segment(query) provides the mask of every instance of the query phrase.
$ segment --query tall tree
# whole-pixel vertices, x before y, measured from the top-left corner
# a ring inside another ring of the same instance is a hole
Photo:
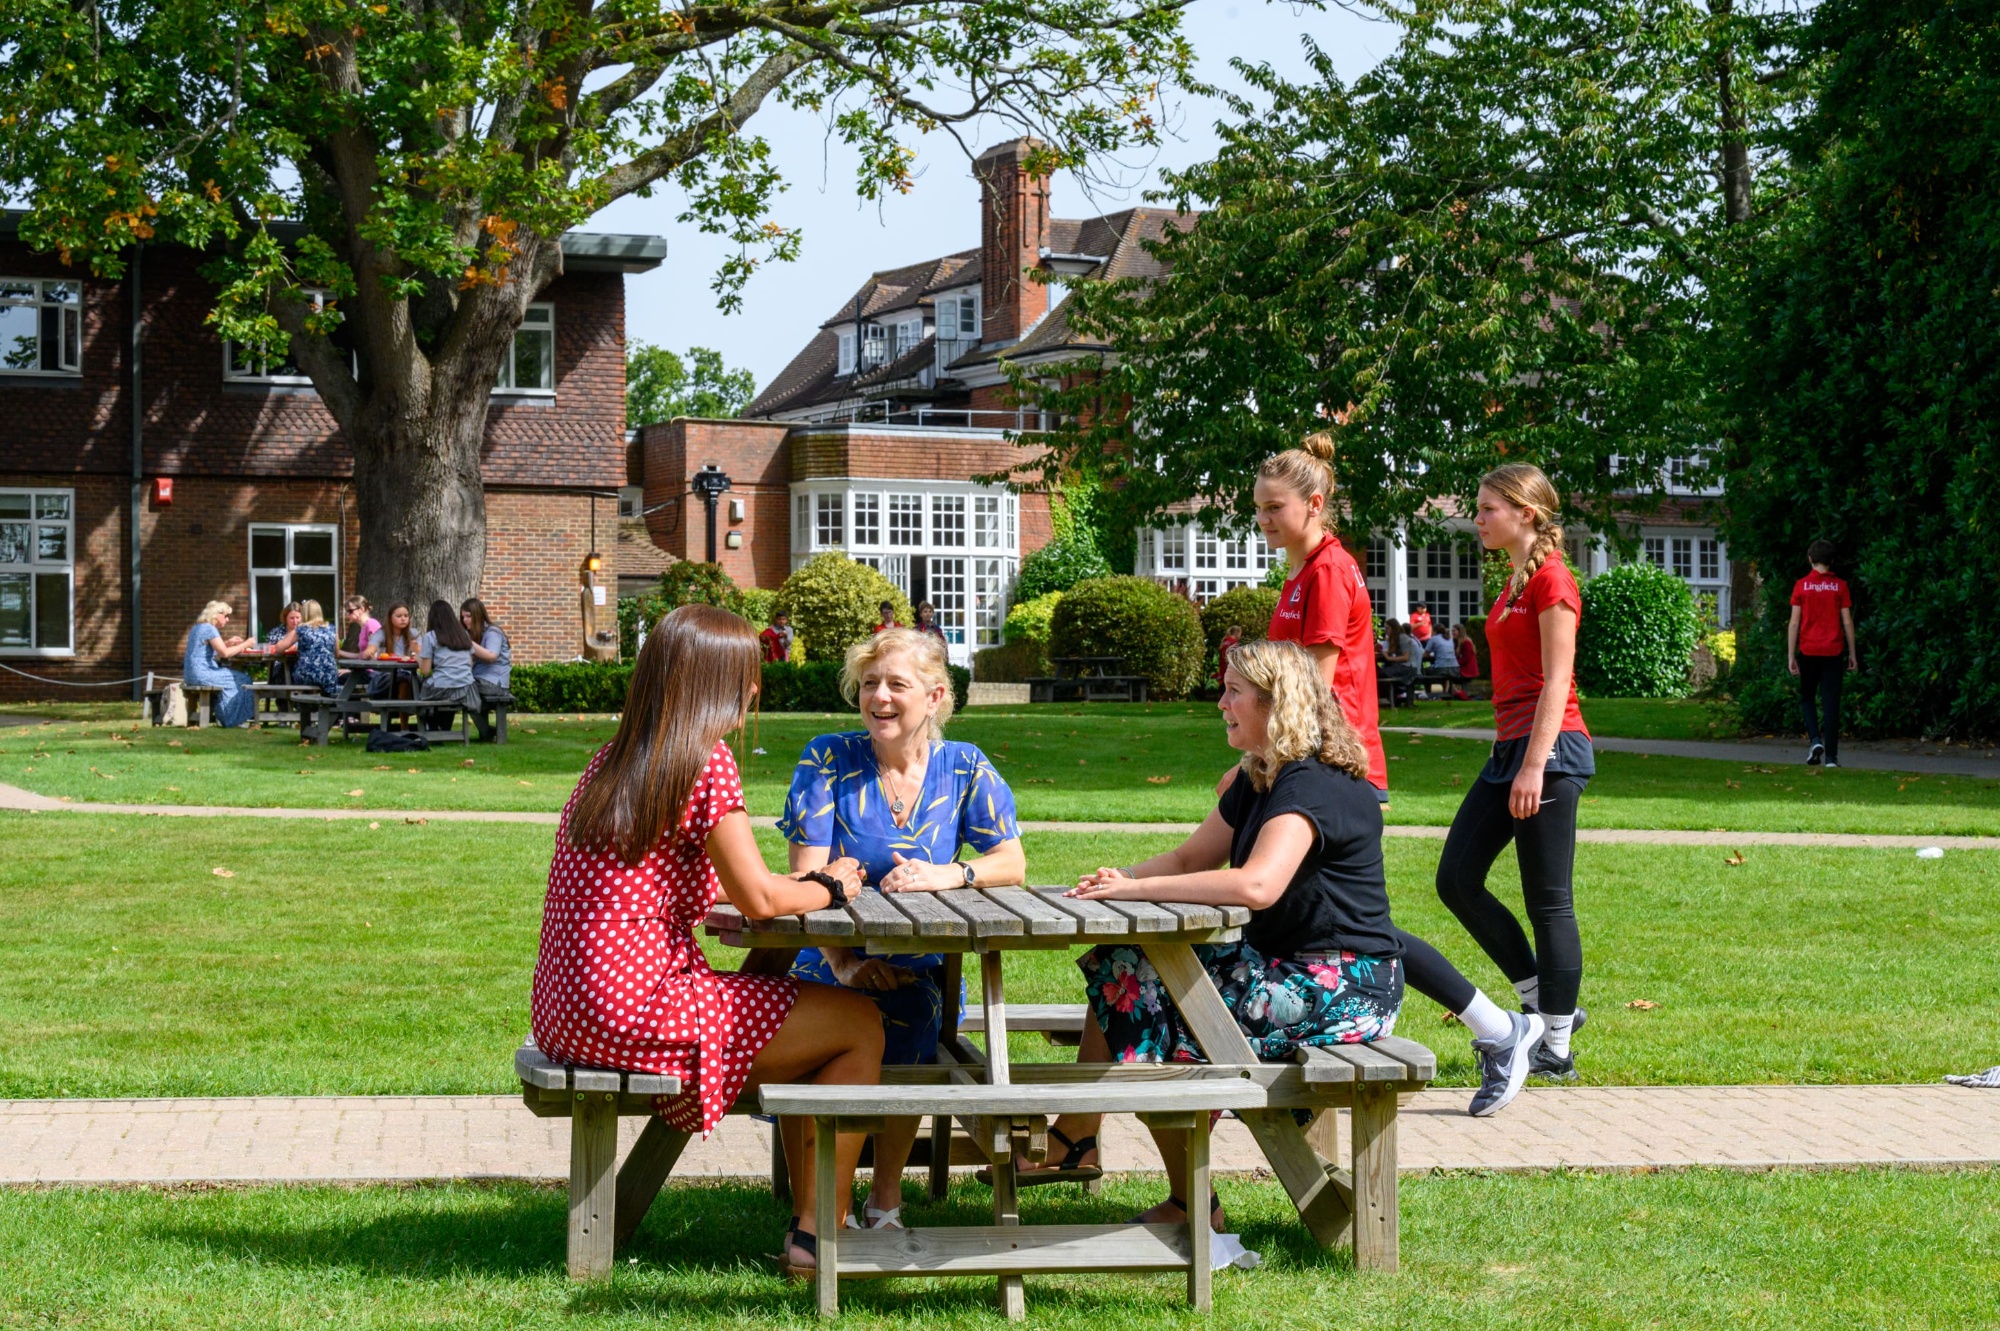
[[[716,282],[726,305],[761,259],[795,255],[799,238],[770,217],[780,179],[751,120],[771,102],[817,116],[860,153],[862,195],[910,188],[914,133],[958,133],[976,118],[1040,135],[1052,166],[1158,132],[1152,101],[1159,83],[1186,82],[1191,55],[1178,33],[1178,0],[385,0],[0,0],[0,184],[30,200],[21,237],[108,278],[121,274],[128,245],[151,236],[217,251],[215,325],[230,340],[289,356],[310,378],[353,450],[362,532],[359,583],[376,600],[458,598],[478,589],[485,552],[479,461],[489,393],[528,303],[562,269],[561,235],[616,199],[668,185],[684,198],[683,218],[737,243]],[[305,228],[294,244],[272,234],[281,218]]]
[[[1725,228],[1752,215],[1757,167],[1789,92],[1791,18],[1782,5],[1726,0],[1384,0],[1372,6],[1402,29],[1391,55],[1350,85],[1309,41],[1310,80],[1291,84],[1264,67],[1239,66],[1252,92],[1234,100],[1216,159],[1168,177],[1163,198],[1200,218],[1157,246],[1165,277],[1081,286],[1070,296],[1070,325],[1105,342],[1113,352],[1056,388],[1020,383],[1069,420],[1045,466],[1101,472],[1134,518],[1195,496],[1245,516],[1256,462],[1314,428],[1334,433],[1349,524],[1363,530],[1435,520],[1440,496],[1469,497],[1480,474],[1503,460],[1533,460],[1549,471],[1578,516],[1603,530],[1675,462],[1712,453],[1711,378],[1702,347]]]
[[[1739,654],[1740,703],[1751,724],[1797,730],[1798,707],[1783,648],[1789,593],[1812,539],[1833,539],[1855,592],[1862,672],[1848,681],[1847,718],[1864,732],[1993,738],[2000,730],[2000,616],[1993,593],[2000,576],[2000,276],[2000,4],[1990,0],[1827,0],[1814,14],[1809,38],[1823,65],[1813,108],[1794,137],[1796,200],[1755,248],[1732,325],[1738,437],[1726,456],[1731,553],[1761,573],[1762,613]]]
[[[627,423],[633,427],[662,422],[681,416],[714,419],[736,417],[755,395],[754,375],[748,370],[729,370],[719,352],[706,347],[692,347],[685,358],[666,348],[636,341],[628,347],[626,371]]]

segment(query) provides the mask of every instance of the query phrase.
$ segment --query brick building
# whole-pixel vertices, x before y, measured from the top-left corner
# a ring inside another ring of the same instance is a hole
[[[0,220],[0,666],[0,696],[74,695],[26,680],[14,670],[67,682],[118,679],[148,670],[179,672],[178,647],[193,617],[210,598],[233,604],[238,628],[264,630],[288,600],[312,596],[334,613],[352,586],[359,531],[350,450],[309,383],[290,366],[259,361],[226,344],[203,322],[215,295],[195,251],[149,245],[119,282],[98,281],[18,242],[10,216]],[[489,409],[484,460],[488,529],[483,597],[511,636],[517,661],[570,658],[578,651],[577,567],[594,546],[615,560],[618,488],[626,483],[623,274],[656,267],[666,252],[660,238],[574,233],[564,238],[565,271],[531,305]]]

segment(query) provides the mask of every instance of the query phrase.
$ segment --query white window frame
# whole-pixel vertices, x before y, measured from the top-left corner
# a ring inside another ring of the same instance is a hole
[[[1220,563],[1219,538],[1215,533],[1204,528],[1197,528],[1194,533],[1194,547],[1193,568],[1199,571],[1217,571]]]
[[[1721,582],[1723,565],[1720,540],[1711,538],[1698,538],[1696,568],[1699,581],[1707,583]]]
[[[818,550],[844,549],[846,545],[846,494],[838,491],[816,491],[814,495],[813,524],[813,549]]]
[[[895,327],[895,358],[901,358],[921,343],[924,335],[924,325],[921,317],[899,320]]]
[[[223,376],[225,382],[291,385],[311,385],[311,377],[286,361],[275,368],[272,359],[267,355],[251,359],[249,349],[226,338],[223,343]],[[308,297],[314,313],[322,311],[329,293],[323,289],[308,288],[302,293]],[[239,352],[244,354],[244,364],[239,366]]]
[[[1668,568],[1667,537],[1642,537],[1642,547],[1643,557],[1655,566],[1664,570]]]
[[[556,389],[556,328],[554,304],[543,302],[529,305],[524,314],[523,322],[510,340],[504,357],[495,391],[523,395],[554,396]],[[546,335],[548,346],[546,365],[548,383],[539,385],[522,385],[517,382],[516,359],[519,344],[524,337]]]
[[[861,365],[863,369],[874,369],[886,364],[889,358],[889,331],[887,326],[877,323],[869,323],[864,326],[861,350]]]
[[[938,494],[932,496],[931,546],[937,549],[956,551],[968,548],[968,505],[964,494]]]
[[[0,277],[0,307],[33,310],[35,327],[34,365],[6,365],[8,348],[0,348],[0,375],[80,376],[83,298],[82,283],[73,279],[50,279]],[[48,355],[49,323],[54,322],[55,356]],[[66,298],[65,293],[73,293],[74,299]]]
[[[795,494],[792,544],[795,550],[810,550],[812,546],[812,497],[809,491],[801,491]]]
[[[854,329],[841,329],[837,335],[838,346],[837,357],[837,374],[843,376],[854,374],[856,366],[856,337]]]
[[[63,487],[0,487],[0,498],[25,497],[27,517],[0,517],[0,524],[25,527],[23,560],[0,564],[0,579],[23,581],[28,641],[24,644],[0,644],[0,656],[44,658],[70,658],[75,656],[76,616],[76,501],[74,489]],[[38,638],[45,581],[60,577],[65,580],[67,641],[59,645],[42,643]],[[43,558],[43,540],[48,532],[58,533],[63,553],[61,558]],[[42,516],[47,500],[60,499],[63,516]]]
[[[1693,537],[1673,537],[1669,539],[1670,560],[1670,570],[1678,577],[1691,583],[1695,580],[1695,543]]]
[[[1004,519],[1004,496],[996,494],[980,494],[972,497],[972,549],[984,551],[997,551],[1007,548],[1003,533]]]
[[[972,559],[972,645],[976,648],[998,646],[1002,643],[1009,588],[1013,580],[1013,560],[980,556]]]
[[[1159,554],[1159,568],[1163,573],[1184,575],[1187,571],[1188,551],[1188,536],[1186,526],[1174,526],[1160,529],[1158,546]]]
[[[949,645],[962,646],[968,641],[967,623],[971,597],[969,586],[972,560],[961,553],[931,555],[928,561],[927,595],[935,613],[935,620]]]
[[[852,493],[852,545],[856,548],[878,548],[883,545],[882,522],[882,497],[879,493],[858,491]]]
[[[917,550],[925,547],[926,516],[924,495],[901,492],[889,494],[888,545],[893,548]]]
[[[294,576],[302,573],[314,576],[332,575],[333,585],[332,599],[321,606],[328,616],[339,615],[342,590],[340,563],[342,551],[340,530],[335,524],[258,522],[250,525],[246,533],[246,560],[249,570],[250,599],[245,633],[253,635],[261,631],[265,623],[258,590],[260,578],[283,577],[283,594],[277,608],[298,600],[293,583]],[[302,534],[328,536],[333,559],[330,565],[304,564],[299,562],[296,552],[297,537]],[[255,558],[256,540],[259,533],[283,532],[287,561],[283,567],[258,565]]]

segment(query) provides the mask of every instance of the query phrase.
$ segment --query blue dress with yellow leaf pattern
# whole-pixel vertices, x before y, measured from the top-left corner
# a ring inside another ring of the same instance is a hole
[[[906,827],[896,825],[868,735],[864,731],[820,735],[808,743],[796,768],[779,829],[792,844],[827,847],[830,858],[853,857],[864,867],[871,889],[896,866],[893,854],[937,864],[956,860],[962,847],[981,855],[1020,835],[1012,792],[980,749],[966,742],[935,741],[917,806]],[[904,1065],[934,1061],[941,1020],[941,954],[904,954],[883,959],[917,973],[917,982],[901,990],[865,991],[882,1009],[885,1027],[885,1064]],[[803,949],[791,973],[797,979],[831,984],[836,982],[820,951]]]

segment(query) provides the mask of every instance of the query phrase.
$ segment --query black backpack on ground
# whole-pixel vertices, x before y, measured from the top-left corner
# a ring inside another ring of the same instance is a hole
[[[428,751],[431,746],[423,734],[413,731],[400,731],[377,729],[370,734],[366,744],[366,753],[392,753],[416,751]]]

